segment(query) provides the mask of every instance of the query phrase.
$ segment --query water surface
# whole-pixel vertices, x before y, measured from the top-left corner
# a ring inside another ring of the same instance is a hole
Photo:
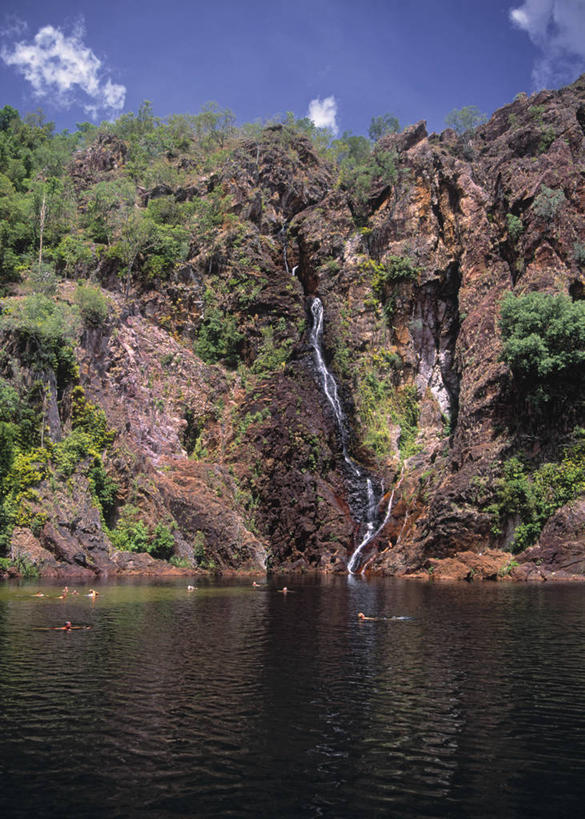
[[[0,584],[0,810],[2,816],[152,816],[349,817],[372,816],[573,816],[581,813],[585,790],[585,591],[581,586],[439,585],[337,577],[316,579],[285,578],[256,590],[248,580],[199,584],[197,591],[187,592],[185,579],[156,585],[140,581],[100,585],[97,600],[81,596],[58,601],[59,586]],[[92,630],[68,632],[37,630],[69,620]],[[410,618],[358,622],[359,610],[371,615]],[[276,590],[286,583],[294,592],[284,596]]]

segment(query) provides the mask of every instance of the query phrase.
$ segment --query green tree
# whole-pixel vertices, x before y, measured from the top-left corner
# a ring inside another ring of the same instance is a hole
[[[0,172],[0,283],[18,279],[20,270],[23,266],[24,255],[32,249],[34,235],[29,213],[28,201],[23,193],[17,192],[11,180],[4,174]]]
[[[57,177],[40,177],[31,184],[31,191],[29,197],[29,205],[38,251],[37,265],[40,271],[43,264],[43,256],[46,244],[53,248],[59,242],[62,236],[69,232],[76,219],[76,211],[71,189],[69,182]]]
[[[519,296],[509,293],[502,302],[500,320],[503,344],[502,360],[509,365],[519,391],[535,409],[541,411],[548,407],[559,411],[582,399],[585,383],[585,302],[580,301],[574,302],[566,295],[554,295],[535,292]]]
[[[87,276],[91,266],[96,260],[95,251],[95,247],[78,235],[69,234],[64,237],[56,248],[53,254],[58,271],[63,272],[68,276],[73,277],[77,274],[81,276]]]
[[[88,191],[85,218],[85,226],[94,240],[101,243],[111,244],[117,229],[124,220],[130,210],[134,208],[135,196],[136,196],[135,187],[128,179],[115,179],[110,181],[103,181],[96,184]]]
[[[383,115],[371,118],[371,121],[368,133],[371,140],[376,141],[380,139],[383,136],[390,133],[398,133],[400,130],[399,120],[394,116],[388,113]]]
[[[446,125],[454,130],[460,135],[465,135],[472,131],[480,125],[487,121],[487,116],[474,105],[462,107],[461,109],[454,109],[446,115],[445,120]]]
[[[14,122],[21,120],[18,111],[9,105],[5,105],[0,111],[0,130],[5,132],[9,130]]]
[[[352,198],[352,208],[357,221],[361,223],[367,216],[369,200],[374,186],[386,186],[393,185],[398,177],[398,171],[396,163],[396,155],[393,151],[381,150],[373,150],[370,141],[362,136],[355,136],[345,131],[341,138],[333,142],[331,152],[339,165],[340,173],[340,183],[350,194]]]
[[[207,147],[211,147],[216,146],[223,147],[227,138],[233,131],[233,126],[235,121],[235,117],[232,111],[226,108],[222,109],[214,102],[208,102],[203,107],[200,114],[196,115],[194,119],[195,129],[196,135],[198,140]]]
[[[128,295],[133,268],[139,256],[149,251],[156,242],[156,227],[154,222],[146,217],[140,211],[133,211],[127,214],[121,226],[117,244],[121,252],[124,265],[125,295]]]

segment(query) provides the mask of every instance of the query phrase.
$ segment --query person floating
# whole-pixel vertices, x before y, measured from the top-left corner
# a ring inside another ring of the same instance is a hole
[[[368,620],[369,621],[403,621],[410,620],[413,619],[409,616],[374,617],[367,616],[362,612],[358,612],[358,619],[362,621]]]
[[[71,621],[66,621],[63,626],[41,627],[34,630],[60,630],[68,632],[72,630],[90,630],[92,626],[82,626],[72,625]]]
[[[192,585],[188,585],[187,587],[187,591],[192,591],[196,590],[196,587]]]

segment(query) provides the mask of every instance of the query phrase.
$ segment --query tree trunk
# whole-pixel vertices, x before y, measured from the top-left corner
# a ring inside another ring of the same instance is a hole
[[[46,194],[44,191],[42,200],[39,217],[39,252],[38,263],[39,275],[41,274],[42,266],[43,240],[44,229],[46,216]]]

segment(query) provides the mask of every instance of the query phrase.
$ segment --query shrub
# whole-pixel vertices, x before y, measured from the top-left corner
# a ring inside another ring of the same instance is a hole
[[[557,463],[545,463],[531,473],[518,457],[510,458],[503,466],[502,476],[495,481],[496,500],[488,509],[494,521],[492,530],[495,535],[501,534],[505,520],[515,515],[521,521],[516,528],[510,550],[514,553],[522,551],[535,543],[545,523],[555,511],[585,492],[585,444],[581,443],[565,450],[561,461]]]
[[[53,297],[57,290],[57,277],[52,267],[44,264],[40,269],[36,264],[31,270],[26,280],[27,288],[34,293],[39,293],[49,297]]]
[[[176,555],[172,555],[169,560],[170,564],[178,568],[191,568],[193,564],[192,565],[192,561],[186,558],[182,558]]]
[[[140,518],[140,510],[135,506],[128,504],[122,508],[117,526],[109,531],[110,539],[115,548],[125,551],[147,553],[156,559],[169,560],[173,553],[175,543],[172,531],[172,527],[160,522],[155,527],[152,533],[144,522]]]
[[[369,140],[361,136],[353,136],[347,131],[341,138],[333,143],[333,150],[339,166],[340,173],[339,182],[351,195],[350,201],[356,218],[361,225],[366,219],[370,199],[374,186],[385,188],[395,184],[399,176],[396,152],[386,150],[372,150]]]
[[[101,507],[103,515],[107,519],[111,516],[115,508],[118,491],[118,484],[107,473],[100,458],[96,457],[88,473],[88,478],[92,492]]]
[[[139,511],[135,506],[129,505],[123,507],[116,529],[110,530],[110,539],[115,548],[124,551],[147,552],[149,544],[149,534],[148,529],[144,523],[138,519]]]
[[[69,369],[72,363],[70,342],[75,336],[78,326],[78,318],[75,312],[66,305],[54,301],[42,294],[36,293],[21,299],[6,300],[0,318],[0,330],[10,331],[17,340],[24,363],[38,367],[48,364],[57,370],[59,366]]]
[[[261,374],[273,371],[284,366],[289,357],[291,349],[293,343],[292,339],[285,339],[282,344],[275,344],[273,328],[270,325],[261,329],[263,340],[255,360],[252,366],[252,371],[257,374]]]
[[[552,189],[542,185],[540,193],[535,197],[532,208],[536,216],[550,222],[555,217],[565,200],[565,195],[562,189]]]
[[[416,387],[412,384],[397,388],[392,384],[393,370],[396,364],[391,354],[385,355],[374,355],[369,359],[362,360],[358,369],[359,375],[356,393],[356,404],[357,414],[362,430],[363,443],[378,456],[386,457],[392,452],[393,442],[391,423],[400,427],[398,447],[402,459],[406,459],[419,450],[416,441],[418,433],[419,405]]]
[[[372,275],[371,282],[373,292],[377,300],[383,307],[386,316],[389,321],[394,309],[394,296],[395,286],[403,282],[417,280],[420,270],[415,268],[410,258],[399,256],[390,256],[383,262],[379,263],[372,259],[368,259],[362,266],[362,270]]]
[[[58,471],[63,475],[67,477],[71,475],[75,470],[76,466],[93,451],[93,441],[91,435],[79,429],[74,429],[71,433],[55,446],[53,452],[52,459]]]
[[[580,265],[585,265],[585,244],[581,242],[575,242],[573,246],[573,256],[576,262]]]
[[[193,541],[193,555],[196,562],[201,568],[208,568],[208,561],[206,555],[206,540],[205,535],[202,531],[198,530],[195,534]]]
[[[156,526],[150,543],[147,550],[154,558],[165,560],[169,560],[173,553],[175,542],[170,528],[166,525],[159,522]]]
[[[518,217],[511,213],[508,213],[506,217],[508,233],[513,241],[516,242],[524,230],[524,226],[522,220]]]
[[[91,266],[95,259],[95,255],[90,245],[82,239],[72,235],[67,235],[61,241],[55,250],[54,256],[58,269],[68,275],[72,275],[79,271],[85,272]]]
[[[87,401],[84,390],[81,386],[76,386],[71,392],[71,413],[72,425],[74,429],[81,429],[89,434],[96,449],[101,450],[107,448],[114,441],[115,431],[109,428],[105,414],[102,409]]]
[[[17,570],[21,577],[28,579],[35,579],[39,577],[39,569],[37,565],[28,560],[24,557],[20,556],[10,562]]]
[[[580,398],[585,382],[585,302],[572,302],[568,296],[533,293],[519,296],[509,293],[502,302],[500,321],[503,343],[502,360],[509,365],[520,393],[537,409],[549,404],[556,408]]]
[[[82,317],[87,324],[95,326],[103,324],[107,318],[108,312],[108,303],[106,298],[103,294],[100,289],[91,285],[78,284],[74,296],[75,302],[79,308]]]
[[[240,348],[243,340],[243,335],[238,331],[235,317],[224,314],[217,308],[212,307],[207,310],[204,320],[199,330],[199,334],[194,346],[196,354],[207,363],[215,363],[221,360],[231,367],[237,366]]]

